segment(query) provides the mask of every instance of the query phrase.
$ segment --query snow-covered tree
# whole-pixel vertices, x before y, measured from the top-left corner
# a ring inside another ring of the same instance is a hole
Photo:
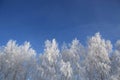
[[[29,42],[25,42],[24,44],[19,46],[15,41],[10,40],[7,44],[7,45],[3,47],[0,54],[1,56],[0,61],[1,59],[0,72],[0,79],[3,80],[22,80],[20,79],[25,80],[27,80],[30,76],[31,73],[29,73],[33,70],[30,69],[33,64],[33,62],[35,58],[36,53],[35,52],[30,46],[30,43]]]
[[[101,35],[98,33],[96,33],[95,36],[91,37],[88,41],[88,47],[87,51],[88,53],[85,61],[86,67],[86,72],[88,80],[107,80],[109,77],[110,67],[111,69],[110,64],[109,53],[111,52],[112,48],[111,42],[107,40],[107,41],[101,38]]]
[[[36,52],[31,46],[29,42],[24,42],[24,44],[20,45],[15,42],[17,41],[10,40],[5,46],[1,46],[0,49],[0,80],[119,80],[120,78],[120,40],[117,41],[114,48],[112,50],[112,45],[110,41],[108,40],[103,39],[100,34],[101,33],[96,33],[96,34],[88,39],[87,44],[85,46],[80,43],[78,39],[74,39],[70,44],[65,43],[62,48],[59,46],[55,39],[51,40],[52,41],[48,40],[45,41],[45,45],[44,52],[43,52],[40,54],[36,53]]]
[[[119,80],[120,78],[120,40],[118,40],[115,45],[115,49],[116,48],[112,55],[111,60],[111,80]]]
[[[81,66],[83,59],[84,61],[85,50],[84,52],[84,47],[80,44],[79,40],[75,39],[74,39],[70,45],[65,47],[64,45],[65,48],[63,48],[62,53],[62,59],[66,62],[70,62],[71,66],[73,70],[73,73],[71,77],[73,78],[71,79],[78,80],[78,79],[81,80],[82,79],[83,80],[84,75],[83,77],[84,69],[83,67],[82,69],[82,64]]]
[[[58,70],[59,64],[58,66],[60,59],[59,61],[60,57],[60,52],[58,48],[58,45],[55,39],[54,39],[51,41],[47,40],[45,43],[45,47],[44,52],[41,56],[40,54],[39,66],[38,64],[38,70],[40,70],[38,74],[41,76],[37,76],[41,79],[44,80],[59,80],[57,79],[60,75],[58,73],[59,71]]]

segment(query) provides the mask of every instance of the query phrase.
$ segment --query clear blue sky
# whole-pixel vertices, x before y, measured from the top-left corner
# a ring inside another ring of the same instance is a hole
[[[6,43],[9,39],[18,40],[16,41],[20,44],[26,41],[30,41],[32,45],[33,48],[40,52],[44,45],[44,40],[49,39],[56,38],[56,40],[60,43],[65,42],[69,43],[72,39],[77,38],[84,44],[85,44],[87,37],[92,35],[97,32],[100,32],[105,39],[110,39],[113,43],[118,39],[120,39],[120,0],[0,0],[0,45],[2,45]]]

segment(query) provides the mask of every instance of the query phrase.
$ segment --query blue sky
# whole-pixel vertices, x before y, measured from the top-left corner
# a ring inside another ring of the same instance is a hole
[[[110,39],[113,44],[116,40],[120,39],[120,1],[118,0],[0,0],[0,45],[4,45],[9,39],[17,40],[18,43],[21,44],[25,41],[30,41],[32,45],[32,47],[38,51],[39,52],[41,52],[41,48],[45,47],[44,46],[44,41],[47,39],[57,38],[55,39],[60,43],[65,42],[69,43],[72,39],[77,38],[79,39],[81,43],[85,44],[87,37],[91,36],[95,34],[93,33],[100,32],[102,36],[106,39]]]

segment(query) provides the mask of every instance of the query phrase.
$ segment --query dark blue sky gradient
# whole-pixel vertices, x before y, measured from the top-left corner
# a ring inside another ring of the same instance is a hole
[[[39,52],[41,52],[43,47],[44,47],[44,43],[43,43],[46,39],[50,39],[55,38],[60,43],[65,42],[69,43],[72,39],[77,38],[81,41],[82,44],[85,44],[87,37],[91,36],[95,34],[93,33],[100,32],[102,36],[106,39],[110,39],[113,43],[118,39],[120,39],[120,0],[0,0],[0,45],[2,45],[6,43],[9,39],[17,40],[18,43],[21,44],[25,41],[30,41],[34,49],[35,49]]]

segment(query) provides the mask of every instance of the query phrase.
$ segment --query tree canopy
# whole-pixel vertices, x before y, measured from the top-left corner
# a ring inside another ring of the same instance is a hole
[[[25,42],[24,44],[20,45],[16,43],[17,42],[13,40],[9,40],[7,44],[3,46],[0,47],[0,80],[120,80],[120,40],[116,41],[116,43],[113,50],[113,45],[112,45],[110,40],[106,40],[99,34],[101,33],[96,33],[94,36],[90,37],[87,41],[87,45],[82,45],[78,39],[74,39],[70,44],[66,44],[60,47],[55,39],[51,40],[52,41],[48,40],[45,41],[45,45],[44,52],[40,54],[37,53],[31,46],[29,42]]]

